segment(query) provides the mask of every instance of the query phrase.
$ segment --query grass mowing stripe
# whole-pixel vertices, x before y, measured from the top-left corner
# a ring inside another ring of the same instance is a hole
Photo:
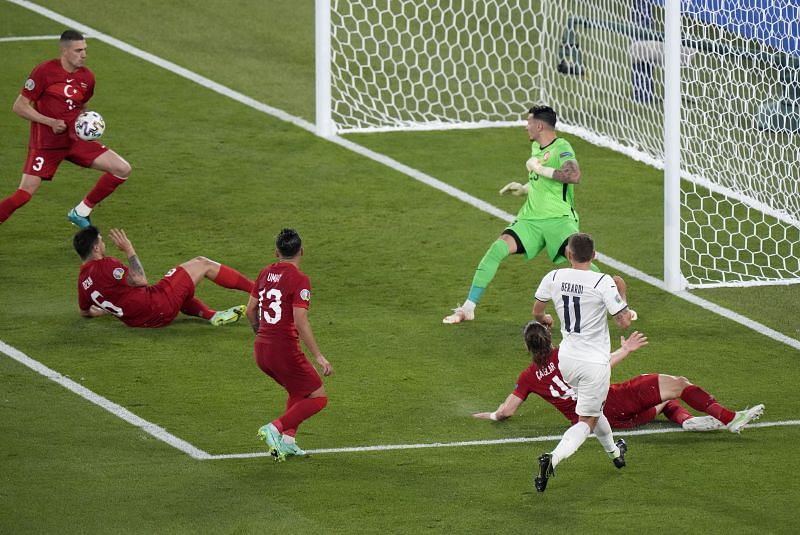
[[[562,435],[549,435],[551,436],[524,437],[501,439],[412,444],[402,444],[333,448],[306,450],[308,454],[348,453],[434,448],[451,447],[465,447],[495,445],[544,442],[551,441],[555,442],[561,439]],[[690,432],[678,427],[669,428],[645,429],[629,431],[615,431],[614,436],[620,436],[651,435],[669,433]],[[210,455],[204,460],[216,460],[239,459],[265,457],[270,456],[269,452],[258,452],[256,453],[230,454]],[[787,426],[795,426],[800,425],[800,420],[787,420],[789,421],[767,422],[748,424],[747,429],[757,428]]]
[[[173,435],[157,425],[145,420],[121,406],[103,397],[26,355],[17,349],[0,340],[0,352],[12,359],[53,381],[90,402],[95,404],[123,420],[141,429],[155,438],[187,454],[196,459],[206,459],[210,458],[208,453]]]
[[[160,57],[156,56],[43,7],[26,0],[7,0],[19,6],[23,7],[52,20],[71,26],[125,52],[147,61],[254,109],[314,133],[315,125],[305,120],[273,107],[269,106]],[[338,136],[331,136],[328,140],[343,147],[371,159],[451,196],[485,212],[509,222],[515,219],[512,215],[486,202],[430,176],[386,156]],[[800,350],[800,341],[787,336],[742,315],[684,291],[672,294],[716,314],[738,323],[765,336]],[[598,253],[598,260],[608,264],[621,272],[666,291],[663,282],[619,261]]]

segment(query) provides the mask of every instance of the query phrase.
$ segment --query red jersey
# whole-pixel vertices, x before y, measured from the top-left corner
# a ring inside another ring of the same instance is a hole
[[[42,63],[35,67],[20,92],[21,95],[33,101],[38,112],[46,116],[63,120],[67,125],[66,131],[60,134],[55,134],[50,126],[32,121],[29,142],[29,148],[46,149],[65,148],[70,146],[73,140],[77,139],[74,130],[74,123],[84,106],[93,96],[95,81],[93,73],[84,66],[71,73],[63,69],[60,59],[54,59]]]
[[[299,337],[294,320],[293,307],[308,308],[311,294],[310,279],[293,264],[288,262],[276,262],[264,268],[259,275],[255,283],[251,296],[258,300],[259,325],[256,340],[271,345],[299,349]]]
[[[128,267],[112,256],[84,263],[81,267],[78,280],[78,300],[80,310],[88,310],[93,304],[116,316],[127,325],[133,327],[161,327],[171,322],[178,313],[184,300],[193,296],[194,285],[189,283],[183,291],[176,292],[174,288],[178,282],[176,278],[187,278],[180,267],[170,271],[158,284],[152,286],[132,287],[127,283]]]
[[[638,376],[626,382],[610,385],[603,412],[613,428],[625,428],[643,424],[651,420],[656,416],[655,411],[645,412],[661,402],[658,386],[658,374]],[[546,365],[540,368],[534,363],[519,375],[513,394],[524,401],[530,393],[535,393],[554,406],[568,419],[574,424],[579,420],[575,411],[576,405],[576,394],[563,378],[559,372],[558,348],[554,348]]]

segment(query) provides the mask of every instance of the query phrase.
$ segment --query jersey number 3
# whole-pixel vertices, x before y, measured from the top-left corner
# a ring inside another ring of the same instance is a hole
[[[281,302],[282,294],[280,290],[274,288],[267,291],[266,289],[262,289],[259,293],[259,308],[261,312],[261,315],[268,324],[275,324],[279,322],[282,316]],[[269,301],[265,309],[264,302],[265,298]]]
[[[581,333],[581,325],[580,296],[572,296],[572,315],[570,311],[570,300],[568,295],[562,295],[564,310],[564,325],[567,332]]]

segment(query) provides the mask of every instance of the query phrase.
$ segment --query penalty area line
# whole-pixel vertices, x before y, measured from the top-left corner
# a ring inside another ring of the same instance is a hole
[[[42,35],[38,36],[20,36],[4,37],[0,37],[0,43],[6,43],[26,41],[32,41],[49,40],[55,41],[61,37],[58,35]]]
[[[157,439],[181,451],[198,460],[204,460],[211,457],[208,453],[173,435],[161,427],[140,417],[121,406],[77,383],[71,379],[33,359],[17,349],[0,340],[0,352],[12,359],[53,381],[88,401],[102,408],[117,417],[137,427]]]
[[[463,441],[408,444],[381,445],[316,449],[306,450],[307,455],[320,454],[355,453],[417,449],[464,447],[484,446],[559,441],[563,435],[549,435],[547,436]],[[678,427],[671,427],[667,428],[644,429],[614,432],[614,436],[625,436],[652,435],[670,433],[681,433],[688,432]],[[269,457],[269,451],[252,453],[210,455],[203,460],[221,460]],[[800,420],[787,420],[789,421],[765,422],[749,424],[746,429],[785,426],[800,426]],[[724,433],[728,431],[719,430]]]

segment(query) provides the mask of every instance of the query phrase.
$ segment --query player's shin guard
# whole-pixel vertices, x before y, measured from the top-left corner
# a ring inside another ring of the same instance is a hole
[[[509,255],[508,245],[503,239],[498,239],[489,248],[480,262],[473,277],[472,286],[485,289],[493,279],[501,262]]]
[[[83,200],[83,202],[87,207],[92,208],[97,204],[110,195],[119,185],[123,184],[126,180],[125,178],[121,178],[106,172],[100,178]]]
[[[567,458],[577,451],[579,447],[583,444],[590,433],[589,425],[584,422],[579,421],[568,429],[564,434],[560,442],[552,452],[553,457],[552,462],[554,467],[559,463]]]
[[[249,293],[252,291],[255,282],[249,279],[236,270],[225,265],[221,264],[217,276],[213,280],[214,283],[225,288],[232,289],[237,289]]]
[[[22,189],[17,189],[13,194],[2,201],[0,201],[0,223],[6,221],[12,214],[12,213],[25,204],[31,199],[32,195],[28,192]]]
[[[327,406],[328,399],[325,395],[320,397],[306,398],[296,403],[282,416],[278,419],[281,424],[279,428],[285,430],[296,430],[302,422],[319,412]]]
[[[695,385],[690,385],[681,392],[680,398],[694,409],[708,414],[727,425],[735,416],[735,412],[728,409],[719,404],[710,394],[701,388]]]

